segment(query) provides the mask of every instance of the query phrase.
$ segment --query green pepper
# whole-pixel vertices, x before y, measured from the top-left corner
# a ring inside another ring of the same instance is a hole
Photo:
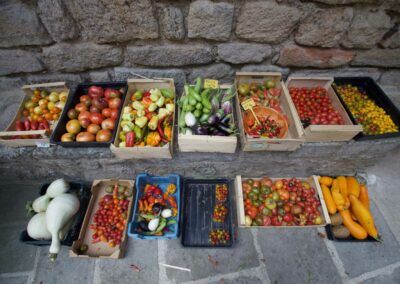
[[[173,90],[163,88],[162,90],[161,88],[161,92],[164,97],[169,99],[173,99],[175,95],[172,91]]]
[[[207,121],[210,115],[209,113],[203,113],[199,120],[200,122],[204,122]]]
[[[135,92],[133,96],[137,101],[142,99],[143,95],[141,91],[140,92],[139,90]]]
[[[199,93],[201,90],[202,85],[202,81],[201,77],[197,77],[196,80],[195,89],[194,87],[195,92]]]
[[[137,139],[137,140],[141,140],[143,138],[143,134],[141,128],[135,125],[133,129],[134,133],[135,131],[135,135]]]
[[[142,128],[147,124],[148,120],[149,119],[145,116],[141,117],[139,117],[135,119],[135,124],[141,128]]]
[[[159,225],[156,230],[155,232],[158,233],[162,231],[166,226],[167,224],[167,220],[165,218],[161,218]]]
[[[193,113],[196,118],[199,118],[202,114],[202,112],[200,110],[196,109]]]
[[[200,110],[204,107],[203,106],[201,103],[197,103],[195,107],[196,107],[196,109]]]

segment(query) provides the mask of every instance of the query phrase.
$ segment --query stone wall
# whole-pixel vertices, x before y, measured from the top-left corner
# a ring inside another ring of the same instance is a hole
[[[400,2],[396,0],[317,0],[243,1],[239,0],[205,1],[96,0],[4,0],[0,4],[0,86],[2,90],[24,83],[58,80],[79,81],[113,80],[124,79],[138,73],[147,76],[166,76],[175,78],[180,88],[185,80],[191,81],[198,75],[217,78],[223,81],[232,81],[235,71],[281,71],[284,75],[297,74],[369,75],[387,85],[400,85]]]

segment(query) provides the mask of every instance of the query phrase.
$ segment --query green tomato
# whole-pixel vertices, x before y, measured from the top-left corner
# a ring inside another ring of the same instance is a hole
[[[263,224],[263,217],[259,215],[258,214],[254,220],[255,222],[258,226],[262,226]]]
[[[277,204],[276,203],[273,199],[269,198],[267,199],[266,200],[264,204],[266,207],[267,208],[271,210],[275,208],[276,208]]]
[[[265,206],[262,210],[262,214],[265,216],[271,216],[272,213],[270,209],[266,207]]]
[[[254,192],[255,194],[259,194],[260,192],[258,188],[253,188],[251,192]]]
[[[252,186],[254,182],[254,180],[253,179],[249,179],[247,180],[248,184]]]
[[[201,110],[203,107],[204,106],[200,103],[197,103],[196,105],[196,109]]]
[[[256,200],[252,202],[254,206],[258,208],[261,204],[262,203],[257,200]]]
[[[261,188],[261,192],[265,194],[270,194],[271,192],[271,188],[266,186],[262,186]]]

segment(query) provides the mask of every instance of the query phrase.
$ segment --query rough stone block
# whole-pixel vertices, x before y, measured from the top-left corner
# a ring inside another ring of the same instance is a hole
[[[202,38],[220,41],[227,41],[230,37],[234,10],[234,6],[225,2],[216,3],[206,0],[199,0],[192,3],[190,6],[188,18],[188,38]]]
[[[4,75],[18,73],[31,72],[35,72],[43,70],[43,66],[38,59],[36,53],[28,51],[18,49],[12,50],[4,49],[0,51],[0,75]]]
[[[381,0],[344,0],[313,0],[311,1],[319,2],[332,5],[353,4],[359,3],[374,4],[381,2]]]
[[[84,39],[91,40],[102,43],[116,41],[121,42],[128,41],[132,39],[151,39],[158,38],[158,25],[154,13],[151,0],[125,1],[121,1],[105,0],[100,2],[96,0],[72,0],[64,2],[71,14],[80,25],[82,34]]]
[[[278,66],[272,65],[244,65],[240,70],[240,71],[247,72],[280,72],[285,78],[290,73],[290,69],[288,68],[283,68]]]
[[[400,67],[400,49],[373,49],[365,51],[357,51],[356,55],[354,59],[351,63],[351,65],[356,66],[374,66],[387,68],[390,67]]]
[[[45,64],[50,70],[66,72],[76,72],[110,66],[114,66],[120,64],[123,60],[123,52],[121,48],[108,45],[100,45],[92,43],[80,43],[76,44],[64,43],[60,43],[43,49],[43,60]]]
[[[358,48],[365,49],[370,48],[377,44],[381,40],[383,36],[391,27],[391,21],[390,17],[386,14],[384,10],[372,11],[366,8],[365,9],[355,10],[354,13],[355,15],[350,26],[350,29],[348,30],[346,38],[343,40],[342,45],[348,48]]]
[[[214,57],[210,47],[201,45],[170,45],[152,46],[149,45],[145,46],[129,46],[126,50],[128,63],[150,66],[163,66],[161,67],[175,66],[196,65],[209,63],[213,61]]]
[[[184,17],[182,12],[180,8],[170,6],[160,8],[160,26],[161,32],[165,38],[172,40],[180,40],[185,38],[185,34]]]
[[[43,45],[51,43],[52,40],[39,20],[32,6],[29,5],[20,0],[16,1],[7,0],[1,2],[0,9],[0,47],[7,47],[29,45]]]
[[[312,15],[308,16],[300,25],[295,35],[296,42],[300,44],[310,46],[333,47],[337,45],[345,34],[350,24],[353,14],[351,8],[335,8],[331,9],[321,9],[314,11]]]
[[[0,88],[2,91],[7,90],[14,89],[18,89],[23,86],[24,81],[22,78],[18,77],[0,77]]]
[[[193,83],[198,76],[200,76],[204,78],[210,78],[218,80],[225,83],[232,83],[233,81],[235,72],[230,65],[221,63],[220,64],[216,64],[204,67],[194,68],[189,71],[188,76],[188,82]]]
[[[367,76],[372,78],[377,81],[380,77],[381,73],[378,68],[349,68],[345,67],[343,68],[333,69],[321,70],[317,69],[317,70],[308,69],[294,70],[289,74],[292,76],[314,76],[319,77],[317,76],[349,77],[356,76],[354,77]]]
[[[321,283],[325,282],[334,283],[341,283],[341,279],[322,238],[318,234],[317,229],[298,228],[300,229],[290,228],[286,229],[281,228],[277,229],[272,229],[258,230],[258,241],[261,245],[261,249],[266,261],[265,262],[269,277],[272,283]],[[290,267],[290,273],[288,273],[288,267]]]
[[[32,84],[36,84],[50,82],[56,82],[60,81],[68,83],[73,83],[77,84],[77,83],[81,82],[82,78],[79,74],[63,73],[55,73],[57,74],[51,73],[53,74],[42,74],[28,75],[26,78],[27,83]]]
[[[394,85],[400,87],[400,70],[390,70],[382,73],[382,75],[379,81],[382,85]]]
[[[276,64],[283,66],[304,67],[326,68],[330,68],[342,66],[346,64],[352,60],[355,54],[353,51],[349,51],[338,49],[328,49],[308,48],[302,47],[295,45],[286,45],[281,50],[279,59]]]
[[[53,39],[58,42],[65,40],[72,39],[78,36],[79,32],[78,28],[61,0],[39,0],[38,5],[39,13],[41,20],[50,34]]]
[[[284,41],[295,27],[301,17],[301,11],[296,8],[285,5],[280,5],[272,1],[258,1],[256,2],[246,2],[242,7],[237,21],[236,32],[237,37],[253,41],[271,43],[275,44]]]
[[[234,64],[252,63],[257,63],[261,62],[267,58],[271,56],[272,51],[270,46],[266,45],[259,44],[239,43],[227,43],[218,45],[218,54],[220,58],[224,61]]]

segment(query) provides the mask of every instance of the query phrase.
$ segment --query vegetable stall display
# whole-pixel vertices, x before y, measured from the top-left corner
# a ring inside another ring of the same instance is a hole
[[[104,179],[93,181],[92,188],[92,194],[80,232],[78,239],[74,241],[70,250],[70,256],[87,258],[85,257],[120,258],[124,256],[127,239],[126,233],[128,220],[129,220],[133,203],[134,190],[134,181],[130,180],[116,180]]]
[[[49,146],[49,138],[52,132],[55,128],[66,103],[70,90],[66,87],[65,82],[56,82],[54,83],[48,83],[22,86],[22,90],[26,94],[13,120],[4,131],[0,132],[0,144],[12,147],[27,146]]]
[[[179,130],[178,143],[180,151],[185,152],[215,152],[234,153],[237,146],[236,129],[233,110],[233,106],[235,101],[235,94],[234,87],[229,85],[215,86],[208,86],[209,79],[204,80],[198,76],[195,85],[184,85],[184,93],[181,97],[178,103],[179,107],[178,120]],[[213,83],[218,81],[211,80]]]
[[[172,79],[160,79],[156,80],[146,79],[132,79],[128,81],[128,94],[123,105],[123,109],[118,126],[117,135],[115,141],[111,146],[111,150],[117,157],[122,159],[137,158],[172,158],[173,128],[175,108],[175,91]]]
[[[294,106],[291,102],[287,89],[281,80],[281,74],[276,72],[266,72],[262,73],[250,72],[236,72],[235,84],[238,95],[238,102],[236,107],[242,147],[243,151],[261,151],[265,150],[278,151],[293,151],[300,147],[304,141],[304,132]]]
[[[259,178],[244,178],[237,176],[235,182],[238,212],[239,226],[244,227],[250,227],[254,226],[261,227],[268,227],[272,226],[277,227],[283,226],[288,227],[307,227],[324,226],[330,223],[330,219],[322,193],[316,175],[309,178],[271,178],[267,177]]]
[[[286,82],[286,86],[289,90],[292,102],[295,106],[298,115],[302,123],[306,142],[337,141],[346,141],[350,140],[363,130],[361,125],[354,125],[331,85],[334,79],[330,77],[289,77]]]
[[[368,190],[365,184],[359,183],[357,179],[353,176],[339,176],[335,178],[326,176],[318,178],[321,186],[331,220],[331,226],[327,227],[330,238],[334,240],[365,240],[368,238],[372,240],[379,240],[379,235],[374,220],[373,216],[370,211],[370,202]]]
[[[28,236],[36,240],[51,240],[51,244],[49,248],[50,258],[53,262],[56,258],[61,248],[61,239],[65,234],[65,229],[70,229],[65,227],[79,210],[81,205],[79,200],[76,195],[72,193],[68,193],[70,186],[64,179],[59,179],[52,182],[47,189],[45,194],[34,200],[32,204],[32,209],[35,214],[28,223],[27,230]]]

